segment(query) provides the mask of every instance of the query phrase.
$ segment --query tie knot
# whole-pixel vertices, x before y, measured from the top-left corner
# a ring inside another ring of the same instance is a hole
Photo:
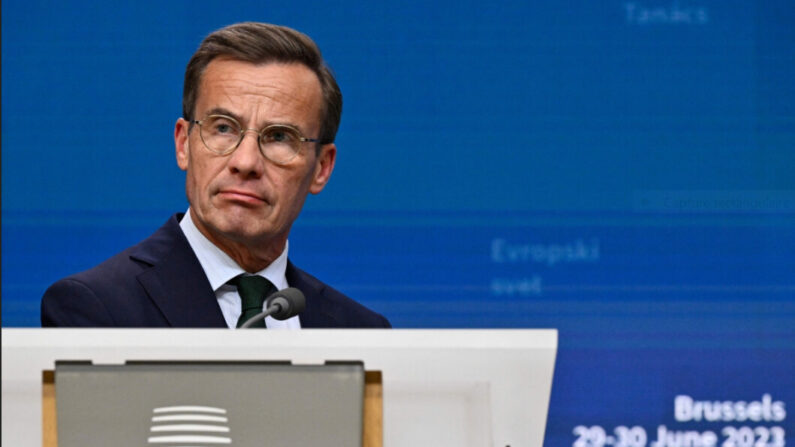
[[[228,283],[236,286],[241,299],[241,316],[238,322],[238,327],[249,318],[253,317],[262,311],[264,301],[268,296],[276,291],[275,286],[266,278],[256,275],[252,276],[248,275],[241,275],[231,279]]]
[[[270,294],[273,288],[275,292],[275,288],[271,282],[267,279],[258,275],[250,276],[239,275],[228,282],[234,285],[238,288],[239,293],[244,300],[248,297],[259,300],[259,306],[261,306],[265,298]]]

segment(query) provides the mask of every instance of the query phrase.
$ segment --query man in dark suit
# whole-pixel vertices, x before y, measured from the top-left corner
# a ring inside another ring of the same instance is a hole
[[[285,321],[266,319],[267,328],[332,327],[391,327],[387,320],[294,266],[287,258],[289,231],[308,194],[320,193],[330,178],[336,159],[335,137],[341,116],[342,98],[338,85],[313,41],[293,29],[260,23],[240,23],[209,34],[187,65],[183,98],[183,116],[177,120],[174,135],[177,163],[186,173],[186,192],[190,206],[187,213],[173,216],[149,238],[89,270],[58,281],[46,291],[42,301],[42,326],[135,327],[235,327],[262,309],[262,299],[270,293],[289,286],[300,289],[306,297],[306,311]]]

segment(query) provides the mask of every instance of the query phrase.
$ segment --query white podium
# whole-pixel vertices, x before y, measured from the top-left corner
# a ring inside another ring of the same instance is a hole
[[[18,447],[42,445],[42,371],[54,369],[55,360],[89,360],[97,364],[120,364],[130,360],[247,360],[290,361],[295,364],[319,364],[329,361],[362,360],[367,370],[379,370],[383,373],[384,443],[387,447],[447,446],[542,447],[557,347],[557,330],[342,330],[242,331],[218,329],[2,329],[2,444]]]

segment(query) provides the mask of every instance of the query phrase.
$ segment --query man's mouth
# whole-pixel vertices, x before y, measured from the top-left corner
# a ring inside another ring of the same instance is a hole
[[[218,192],[218,196],[224,199],[239,202],[250,204],[260,204],[267,201],[261,196],[254,192],[240,189],[223,189]]]

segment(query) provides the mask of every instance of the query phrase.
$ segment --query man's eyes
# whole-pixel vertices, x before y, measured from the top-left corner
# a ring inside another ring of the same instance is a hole
[[[296,141],[298,138],[297,134],[291,129],[287,128],[268,128],[263,131],[263,135],[265,140],[269,142],[289,142]]]
[[[233,127],[227,124],[217,124],[215,128],[216,132],[221,133],[234,133],[235,131]]]
[[[287,126],[273,125],[267,127],[260,132],[261,137],[264,142],[273,143],[292,143],[300,141],[300,135],[293,129]],[[241,130],[240,126],[233,122],[223,118],[214,118],[211,123],[212,134],[219,136],[236,136],[240,134]]]
[[[216,122],[213,128],[216,132],[221,133],[238,133],[237,126],[236,126],[229,122],[219,121],[221,122]]]
[[[211,126],[213,133],[217,134],[232,135],[239,133],[239,126],[237,126],[233,123],[227,120],[223,119],[214,119]]]

